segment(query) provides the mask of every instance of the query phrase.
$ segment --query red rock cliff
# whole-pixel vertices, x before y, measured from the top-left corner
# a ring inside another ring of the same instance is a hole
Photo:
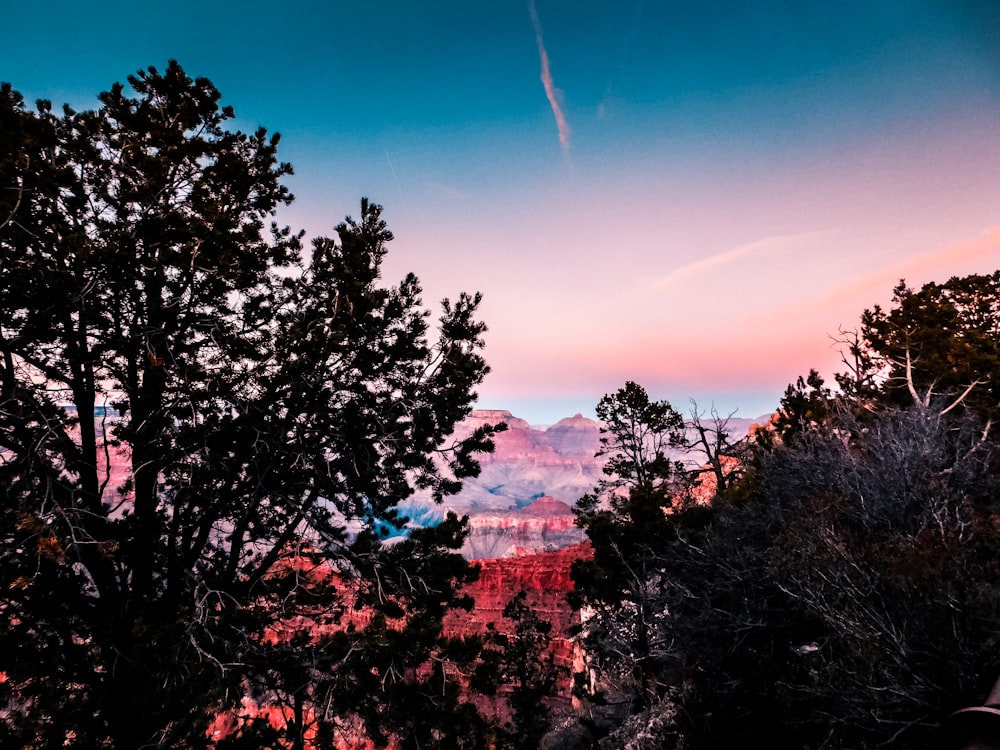
[[[510,634],[513,625],[502,616],[503,610],[515,595],[522,590],[526,591],[526,604],[542,619],[553,624],[551,647],[557,663],[566,668],[566,676],[555,698],[555,703],[563,710],[568,710],[571,703],[573,664],[577,656],[576,647],[569,634],[571,629],[579,623],[579,613],[572,610],[566,597],[573,587],[569,569],[575,560],[590,556],[593,552],[587,542],[556,551],[511,558],[479,560],[480,578],[465,590],[475,599],[475,606],[470,612],[452,611],[445,618],[444,626],[446,634],[467,636],[484,633],[491,622],[500,633]]]

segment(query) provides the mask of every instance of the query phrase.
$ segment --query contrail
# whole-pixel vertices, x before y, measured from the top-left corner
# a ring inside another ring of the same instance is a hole
[[[560,92],[555,88],[550,68],[549,59],[545,47],[541,28],[534,2],[534,0],[529,0],[529,10],[534,28],[541,64],[541,79],[558,128],[560,144],[564,153],[568,155],[570,146],[570,128],[559,103]]]
[[[384,148],[384,151],[396,188],[402,192],[400,188],[398,177],[394,168],[393,163],[389,155],[387,148]]]

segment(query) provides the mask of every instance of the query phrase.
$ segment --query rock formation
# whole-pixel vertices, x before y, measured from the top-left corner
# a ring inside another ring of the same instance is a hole
[[[575,518],[569,505],[550,496],[544,496],[525,508],[517,508],[503,512],[484,512],[470,516],[469,535],[461,552],[469,559],[514,557],[558,550],[582,542],[586,535],[575,524]]]
[[[553,698],[557,715],[568,712],[572,703],[573,672],[579,669],[581,658],[578,647],[570,635],[579,624],[579,614],[568,605],[567,596],[574,586],[569,573],[573,561],[592,555],[591,546],[585,542],[556,551],[511,558],[477,560],[480,571],[478,580],[463,590],[474,598],[475,604],[471,611],[451,610],[444,620],[445,634],[466,636],[486,633],[487,625],[492,624],[498,632],[510,635],[513,626],[502,617],[503,610],[516,594],[523,590],[526,594],[525,604],[542,619],[552,623],[551,650],[558,664],[566,669],[565,677]]]
[[[495,452],[480,457],[482,472],[478,478],[467,480],[461,494],[450,503],[465,512],[502,511],[526,506],[547,494],[570,505],[599,481],[604,461],[594,457],[600,447],[599,423],[579,415],[563,420],[547,429],[534,428],[507,411],[475,410],[455,434],[460,437],[484,423],[507,423],[507,430],[495,437]]]

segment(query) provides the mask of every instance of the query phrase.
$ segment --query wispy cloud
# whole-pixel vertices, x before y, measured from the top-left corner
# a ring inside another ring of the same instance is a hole
[[[790,249],[822,236],[825,232],[814,231],[787,235],[776,235],[732,248],[728,250],[679,267],[662,279],[656,286],[660,289],[667,289],[683,281],[706,274],[711,271],[749,256]]]
[[[563,153],[568,155],[570,147],[570,128],[561,106],[561,92],[555,87],[548,56],[544,43],[542,31],[534,1],[529,0],[529,10],[535,32],[541,65],[541,73],[540,77],[557,125],[560,143]]]

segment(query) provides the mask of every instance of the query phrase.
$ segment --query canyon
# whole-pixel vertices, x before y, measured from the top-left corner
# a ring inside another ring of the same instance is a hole
[[[470,611],[452,610],[442,625],[447,636],[480,636],[490,630],[509,635],[514,627],[503,616],[503,610],[519,592],[525,591],[525,604],[540,618],[553,624],[549,651],[564,672],[550,703],[556,717],[571,715],[573,674],[586,670],[584,655],[571,635],[580,627],[580,613],[569,606],[566,596],[572,591],[571,565],[593,553],[583,531],[575,525],[574,504],[604,478],[605,459],[600,455],[601,424],[578,414],[546,427],[536,427],[504,410],[475,410],[457,428],[454,437],[462,440],[483,424],[507,426],[494,437],[495,451],[480,455],[481,473],[464,481],[462,490],[439,505],[419,493],[399,505],[411,528],[433,525],[449,512],[468,517],[468,535],[460,552],[480,569],[478,579],[464,590],[476,602]],[[215,741],[239,733],[239,723],[253,717],[265,717],[277,728],[286,718],[277,706],[255,704],[248,698],[239,712],[220,715],[208,734]],[[264,635],[265,640],[277,642],[298,636],[315,637],[336,626],[317,618],[280,621]],[[114,452],[111,457],[109,488],[121,486],[129,473],[127,461]],[[503,692],[497,698],[471,698],[488,714],[508,719]],[[754,420],[733,420],[730,425],[738,438],[747,433]],[[310,570],[325,581],[331,574],[326,568]],[[698,457],[679,453],[675,457],[696,465]],[[356,625],[364,625],[364,612],[355,613]]]
[[[573,506],[580,497],[593,490],[604,476],[605,458],[597,455],[601,448],[601,423],[578,414],[546,427],[537,427],[505,410],[476,410],[455,429],[455,439],[467,439],[479,426],[505,424],[506,430],[494,435],[495,451],[478,456],[481,467],[480,476],[464,480],[462,490],[438,506],[426,495],[418,494],[400,504],[400,509],[413,526],[432,525],[450,511],[469,518],[469,535],[461,552],[470,560],[513,557],[553,551],[581,543],[586,536],[574,524]],[[755,423],[766,423],[767,417],[756,419],[730,418],[727,427],[733,440],[744,437]],[[671,456],[694,466],[700,464],[703,457],[695,451],[685,452],[674,450]]]
[[[494,452],[480,455],[481,472],[478,477],[464,480],[461,492],[437,506],[428,497],[418,495],[402,503],[400,508],[414,525],[431,525],[450,511],[469,518],[469,535],[461,552],[469,559],[506,558],[554,551],[583,542],[585,534],[575,526],[572,507],[580,496],[593,489],[602,476],[604,460],[594,456],[600,450],[600,424],[577,414],[546,428],[538,428],[504,410],[476,410],[456,428],[455,437],[462,440],[483,424],[505,424],[507,429],[494,436]]]

